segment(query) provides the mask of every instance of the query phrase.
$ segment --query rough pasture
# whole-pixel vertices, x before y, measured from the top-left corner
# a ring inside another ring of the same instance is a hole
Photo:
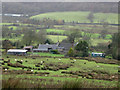
[[[89,82],[88,86],[86,87],[89,87],[89,84],[92,84],[93,88],[94,86],[92,83],[93,81],[96,86],[97,81],[98,82],[101,82],[101,79],[102,81],[102,83],[100,84],[100,86],[105,87],[117,87],[117,83],[118,75],[117,76],[118,70],[118,66],[114,60],[111,60],[112,63],[107,65],[107,61],[109,63],[109,61],[107,58],[106,63],[101,58],[94,59],[95,58],[88,59],[90,58],[64,58],[50,57],[52,58],[44,57],[34,57],[34,60],[32,57],[28,56],[29,57],[21,56],[8,56],[10,58],[6,58],[8,57],[3,55],[4,60],[2,61],[4,64],[3,67],[3,75],[4,73],[3,80],[4,80],[8,79],[15,75],[15,77],[14,78],[23,80],[35,83],[33,82],[39,83],[39,79],[41,79],[43,81],[41,83],[41,84],[50,83],[50,80],[53,85],[57,82],[57,83],[61,83],[60,82],[64,83],[64,81],[75,80],[76,78],[80,80],[82,80],[82,82]],[[18,63],[17,61],[21,61],[22,59],[23,61],[22,63]],[[10,62],[5,62],[3,61],[8,61],[8,59],[10,59]],[[38,82],[34,81],[37,80],[38,78]],[[103,61],[101,63],[100,59]],[[112,84],[111,85],[111,86],[108,85]],[[99,84],[98,86],[96,87],[99,87]],[[104,82],[104,86],[103,84]],[[58,81],[59,79],[59,82]]]

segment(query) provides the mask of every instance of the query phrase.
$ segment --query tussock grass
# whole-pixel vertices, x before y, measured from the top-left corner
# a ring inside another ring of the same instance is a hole
[[[2,89],[8,88],[6,89],[10,88],[8,89],[19,88],[25,88],[23,89],[28,88],[39,88],[40,90],[41,86],[39,83],[35,84],[29,83],[30,82],[25,82],[22,80],[18,78],[12,78],[14,77],[10,78],[6,80],[2,80]]]
[[[72,81],[65,81],[63,84],[62,88],[82,88],[83,86],[81,81],[79,80],[76,80]]]

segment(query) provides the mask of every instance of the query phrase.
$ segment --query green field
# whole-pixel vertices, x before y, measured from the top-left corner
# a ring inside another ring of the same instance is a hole
[[[67,39],[67,36],[54,35],[47,35],[47,38],[50,39],[55,43],[57,43],[59,39],[59,42],[60,42],[65,39]],[[23,36],[23,34],[21,37],[13,38],[9,38],[10,41],[14,42],[18,40],[21,40]],[[7,38],[2,38],[2,40],[9,39]]]
[[[56,54],[48,53],[36,52],[34,52],[33,55],[45,56],[58,57],[64,57],[64,55],[60,54]]]
[[[13,42],[15,42],[22,39],[22,37],[19,37],[15,38],[2,38],[2,40],[9,40]]]
[[[87,18],[87,17],[90,12],[86,12],[78,11],[74,12],[70,11],[72,12],[55,12],[45,13],[37,15],[30,17],[30,19],[34,19],[39,20],[45,18],[49,18],[55,20],[64,20],[66,22],[71,22],[75,21],[73,22],[85,23],[89,23],[90,22]],[[94,23],[99,23],[103,21],[105,21],[109,23],[118,24],[118,15],[113,13],[108,13],[110,14],[106,13],[94,13],[95,18],[94,19]]]
[[[100,43],[105,43],[106,44],[110,41],[112,40],[108,39],[109,40],[101,39],[91,39],[91,42],[92,46],[96,46]]]
[[[67,39],[67,36],[54,35],[48,35],[46,36],[50,39],[55,43],[57,43],[59,39],[59,42],[60,42],[65,39]]]
[[[67,39],[67,36],[61,36],[63,35],[67,35],[71,33],[70,30],[78,29],[82,35],[83,36],[79,39],[81,39],[88,35],[88,36],[91,35],[91,43],[92,41],[91,45],[93,46],[97,46],[100,43],[108,43],[106,42],[111,41],[112,35],[114,33],[118,32],[117,26],[112,26],[108,25],[107,30],[106,28],[107,32],[105,39],[102,39],[101,34],[102,29],[103,31],[103,26],[101,25],[54,25],[52,28],[48,29],[46,29],[46,33],[48,34],[47,37],[47,39],[50,39],[54,42],[52,43],[57,43],[59,39],[59,43],[60,42],[65,39]],[[16,23],[2,23],[4,25],[10,29],[12,28],[13,32],[17,33],[16,32],[15,30],[19,30],[19,33],[21,29],[22,31],[22,28],[28,28],[25,30],[35,30],[36,32],[36,33],[40,31],[40,29],[36,29],[35,26],[37,26],[33,24],[29,24],[17,23],[16,24],[19,24],[19,26],[13,26],[13,24],[15,24]],[[16,42],[17,40],[21,41],[21,40],[24,35],[25,34],[21,34],[21,35],[16,37],[12,35],[11,34],[12,38],[7,36],[4,38],[1,39],[3,40],[8,39],[12,41],[12,42]],[[26,26],[28,25],[32,25],[34,27]],[[78,13],[84,13],[82,12],[75,12]],[[37,27],[41,27],[39,24]],[[53,15],[53,13],[50,13],[51,14]],[[70,13],[72,13],[71,11]],[[48,14],[49,16],[49,12]],[[111,15],[113,15],[112,13]],[[8,25],[10,26],[7,26]],[[60,34],[62,35],[59,35]]]
[[[14,23],[12,23],[0,23],[0,25],[10,25]]]
[[[106,35],[106,39],[111,39],[112,37],[112,35],[108,34]]]
[[[94,34],[90,37],[92,37],[91,41],[92,43],[91,44],[92,46],[96,46],[100,43],[108,43],[108,42],[112,40],[110,39],[111,37],[111,35],[107,35],[106,38],[107,39],[95,39],[99,37],[97,36],[100,34]],[[65,39],[67,39],[67,36],[53,35],[47,35],[47,38],[50,39],[55,43],[57,43],[59,39],[59,42],[60,42]],[[13,42],[20,40],[21,40],[23,35],[20,37],[14,38],[10,38],[9,40]],[[9,38],[2,38],[2,40],[8,39]],[[93,40],[93,38],[94,38],[94,39]]]
[[[13,30],[17,30],[17,27],[15,26],[10,26],[8,27],[11,31],[11,28]]]
[[[51,85],[51,83],[54,84],[58,84],[61,86],[64,82],[64,81],[79,80],[84,83],[83,86],[85,88],[93,88],[91,87],[98,88],[102,87],[105,88],[110,88],[117,87],[117,80],[115,79],[118,72],[118,65],[116,64],[111,64],[97,63],[93,61],[91,61],[80,59],[75,59],[71,60],[70,58],[51,58],[43,57],[45,58],[39,57],[35,57],[34,55],[34,59],[32,56],[27,56],[27,58],[23,56],[14,56],[10,55],[12,56],[8,56],[10,60],[10,63],[14,64],[16,63],[15,59],[19,60],[17,61],[23,60],[23,63],[19,65],[27,66],[28,68],[21,69],[23,68],[21,67],[16,67],[8,66],[7,63],[4,63],[4,65],[1,65],[5,68],[9,68],[8,69],[9,72],[3,70],[3,74],[2,78],[3,80],[7,80],[10,78],[18,79],[29,82],[34,83],[32,84],[39,83],[46,84],[46,83]],[[41,61],[45,61],[43,64],[38,67],[34,66],[37,64],[41,63]],[[24,73],[28,71],[26,70],[33,70],[31,74],[27,73],[27,74]],[[3,54],[4,61],[8,60],[8,59],[5,54],[4,56]],[[63,68],[67,66],[69,67],[66,69],[61,69],[59,68],[61,65]],[[113,76],[115,76],[112,80],[108,80],[106,79],[111,79],[109,78]],[[45,70],[43,68],[47,66],[47,64],[49,68]],[[43,73],[46,72],[50,74],[40,74],[38,73]],[[61,73],[63,72],[73,72],[71,73]],[[45,79],[41,81],[38,80],[41,79]],[[92,80],[93,76],[91,74],[94,75],[94,80],[93,78]],[[56,70],[58,67],[59,69],[60,70]],[[9,73],[13,71],[13,73]],[[82,77],[83,75],[84,77],[84,78]],[[73,62],[75,63],[70,63]],[[70,65],[72,66],[69,66]],[[21,73],[23,74],[20,74]]]
[[[52,32],[60,34],[64,34],[65,32],[65,30],[55,29],[46,29],[47,33],[51,33]]]

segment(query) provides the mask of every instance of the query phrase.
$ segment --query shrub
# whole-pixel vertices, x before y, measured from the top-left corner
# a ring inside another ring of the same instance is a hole
[[[87,46],[89,46],[87,42],[85,41],[80,41],[75,47],[76,52],[77,52],[75,56],[85,57],[89,56],[88,49],[89,51],[89,47]]]
[[[50,52],[54,54],[60,54],[58,50],[51,50]]]
[[[74,52],[73,48],[70,48],[70,49],[67,54],[69,55],[67,56],[73,57],[74,56]]]

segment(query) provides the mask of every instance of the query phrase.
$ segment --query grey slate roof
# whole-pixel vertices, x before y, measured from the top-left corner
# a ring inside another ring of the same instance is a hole
[[[63,47],[66,49],[64,50],[69,50],[72,46],[72,44],[70,43],[59,43],[61,44],[58,46]]]
[[[38,50],[39,49],[49,49],[47,48],[57,49],[58,45],[54,44],[39,44]]]
[[[32,49],[35,51],[49,51],[49,49],[55,50],[58,49],[62,48],[63,49],[65,47],[59,47],[58,44],[39,44],[38,49]]]

